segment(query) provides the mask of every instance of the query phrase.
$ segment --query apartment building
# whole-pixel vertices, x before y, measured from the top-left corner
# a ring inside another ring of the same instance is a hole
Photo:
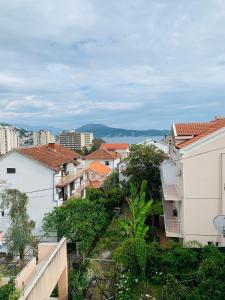
[[[45,145],[51,143],[55,143],[55,137],[50,131],[44,130],[38,130],[40,131],[33,132],[33,144],[34,146],[41,145]]]
[[[19,147],[19,135],[15,128],[11,126],[0,126],[0,153],[1,155],[5,154],[10,151]]]
[[[196,240],[205,245],[213,243],[218,246],[225,246],[225,237],[214,228],[213,221],[216,216],[221,215],[225,215],[225,118],[217,118],[211,122],[197,123],[185,123],[173,124],[172,129],[172,143],[170,147],[169,159],[163,162],[161,168],[162,190],[163,198],[164,216],[166,235],[169,237],[174,237],[178,238],[185,243]]]
[[[51,144],[39,146],[17,149],[8,153],[0,158],[0,182],[2,182],[2,189],[17,189],[22,192],[26,193],[29,199],[28,204],[28,213],[31,219],[36,222],[34,233],[37,237],[43,234],[42,227],[42,221],[45,214],[51,212],[54,208],[59,206],[70,197],[81,197],[85,195],[85,190],[88,184],[87,179],[88,175],[79,154],[58,144],[51,143]],[[0,231],[2,231],[4,236],[8,227],[8,221],[5,212],[0,212]]]
[[[68,131],[64,131],[60,133],[59,138],[59,143],[65,147],[69,149],[81,149],[85,147],[88,149],[90,149],[92,145],[93,139],[93,133],[85,132]]]

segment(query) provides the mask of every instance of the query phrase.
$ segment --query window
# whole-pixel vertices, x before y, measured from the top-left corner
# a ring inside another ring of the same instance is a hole
[[[7,173],[10,174],[15,174],[16,173],[16,169],[14,168],[7,168]]]
[[[105,165],[108,166],[109,166],[109,161],[105,161]]]
[[[208,245],[212,245],[213,243],[209,241],[208,240]]]

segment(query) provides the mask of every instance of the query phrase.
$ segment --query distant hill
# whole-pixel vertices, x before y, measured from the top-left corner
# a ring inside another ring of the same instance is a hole
[[[87,124],[76,129],[76,131],[85,132],[93,132],[94,136],[97,137],[126,137],[131,136],[129,137],[149,136],[163,136],[169,134],[170,130],[159,130],[155,129],[141,130],[133,130],[118,128],[109,127],[105,125],[99,124]]]
[[[13,125],[17,128],[22,128],[26,130],[27,131],[38,131],[42,129],[47,130],[48,130],[54,134],[57,135],[61,132],[59,131],[63,131],[63,129],[51,126],[44,126],[44,125],[42,126],[38,125],[40,126],[20,124],[15,124]]]

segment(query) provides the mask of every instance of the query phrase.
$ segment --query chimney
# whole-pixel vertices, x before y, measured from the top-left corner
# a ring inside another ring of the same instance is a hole
[[[54,150],[56,150],[56,143],[48,143],[48,147]]]

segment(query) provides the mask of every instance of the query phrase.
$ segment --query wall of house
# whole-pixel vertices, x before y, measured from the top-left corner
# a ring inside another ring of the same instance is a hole
[[[184,222],[184,226],[185,242],[191,240],[198,240],[204,244],[211,242],[220,242],[220,245],[225,245],[225,241],[221,234],[216,231],[213,225],[213,220],[215,216],[225,213],[224,208],[222,194],[224,189],[225,179],[221,174],[225,174],[225,163],[222,163],[222,153],[225,152],[225,133],[215,135],[212,139],[208,139],[203,143],[199,143],[198,147],[191,146],[189,150],[185,152],[184,157],[187,157],[183,161],[184,201],[183,199]]]
[[[31,193],[27,193],[29,198],[28,207],[28,213],[31,219],[36,222],[35,230],[34,231],[35,235],[42,235],[42,220],[45,214],[52,211],[53,207],[57,206],[57,201],[53,201],[57,199],[55,199],[56,193],[53,189],[54,184],[53,180],[54,172],[48,168],[33,160],[25,157],[17,152],[13,152],[5,156],[0,159],[0,180],[6,180],[9,188],[13,189],[17,189],[22,192],[28,192],[46,189],[48,190]],[[7,168],[16,168],[16,174],[7,174]],[[3,226],[5,232],[7,225],[4,228],[3,223],[7,223],[5,216],[1,221],[0,226]]]

